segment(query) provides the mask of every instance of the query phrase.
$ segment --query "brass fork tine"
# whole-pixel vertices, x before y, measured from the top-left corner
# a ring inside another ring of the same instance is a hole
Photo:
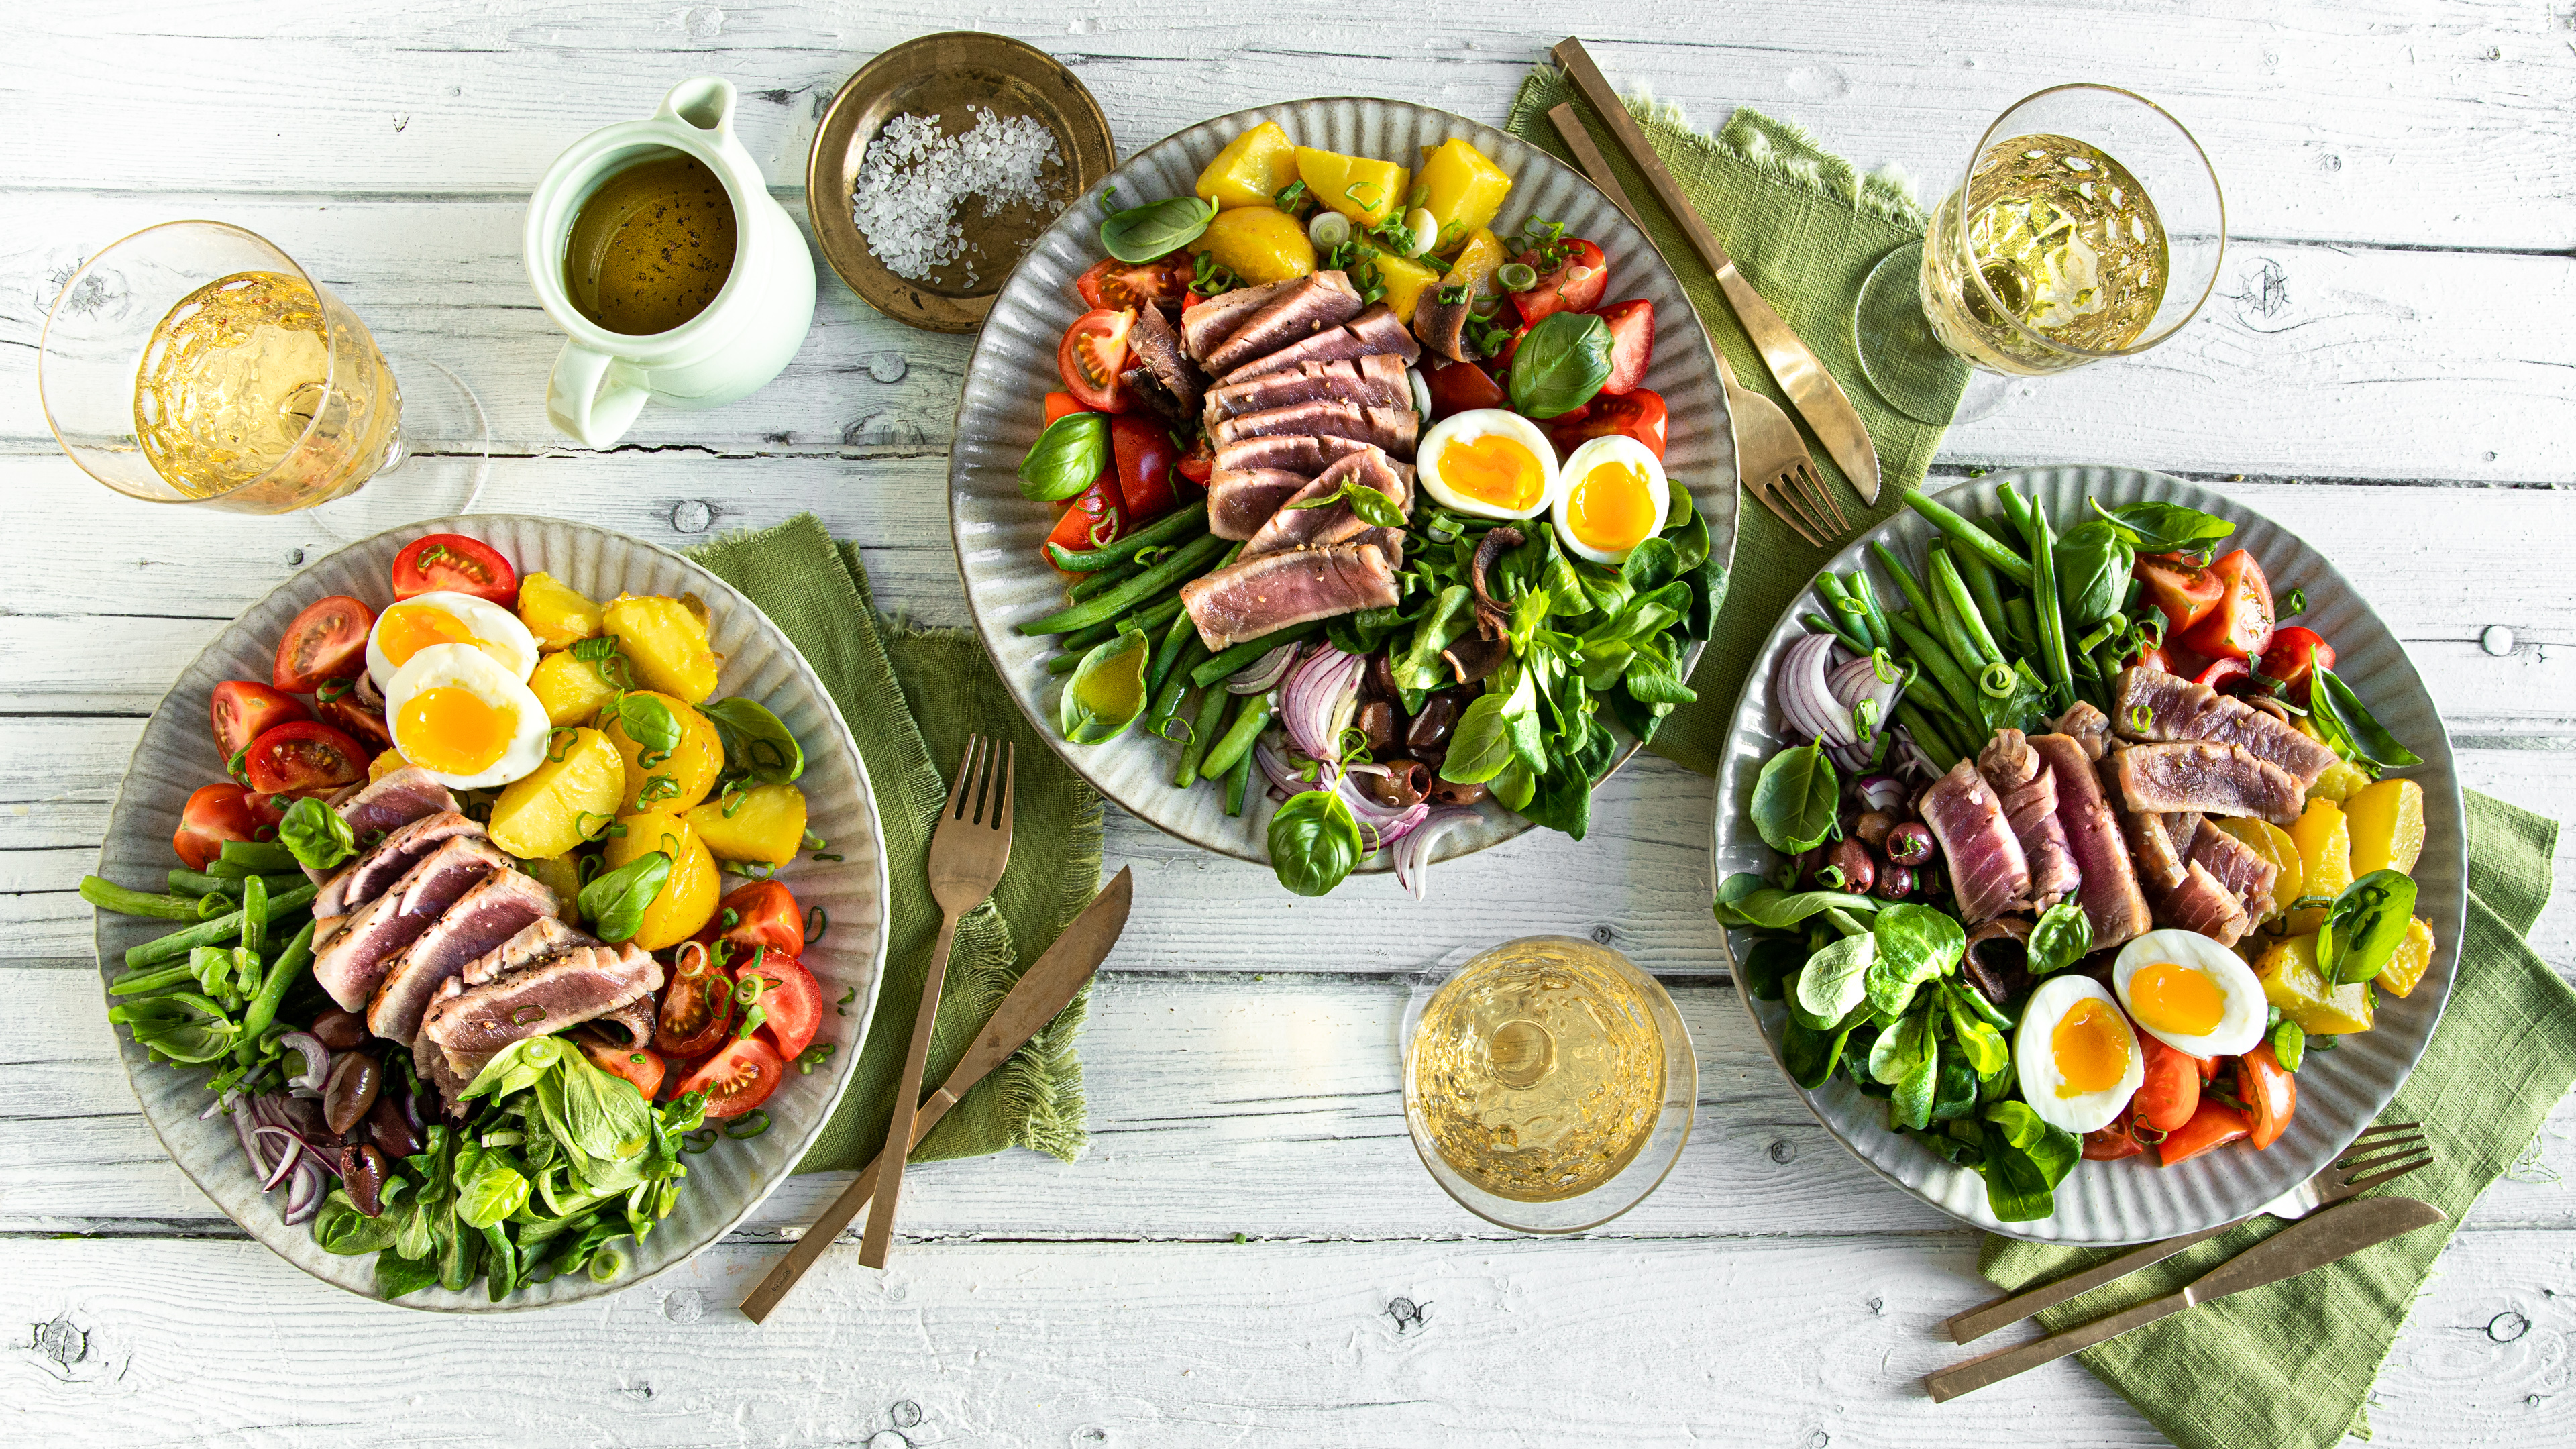
[[[1013,818],[1013,793],[1015,781],[1015,744],[1006,741],[1003,745],[1002,763],[998,785],[998,800],[993,809],[990,827],[1002,833],[1007,841]]]
[[[1810,497],[1821,501],[1830,510],[1835,522],[1837,533],[1849,531],[1848,521],[1838,501],[1830,488],[1813,467],[1811,460],[1802,460],[1798,469],[1800,480],[1811,490]]]
[[[2431,1153],[2421,1156],[2363,1178],[2348,1182],[2345,1186],[2347,1193],[2356,1193],[2405,1175],[2432,1163],[2433,1157]]]
[[[2418,1131],[2422,1124],[2415,1122],[2404,1122],[2375,1125],[2364,1130],[2356,1136],[2355,1145],[2358,1146],[2363,1140],[2376,1136],[2384,1136],[2402,1132]]]
[[[1806,523],[1791,509],[1785,506],[1773,493],[1767,481],[1748,480],[1747,488],[1766,509],[1770,511],[1811,547],[1823,547],[1823,541],[1814,535]]]
[[[2347,1177],[2414,1154],[2426,1139],[2418,1137],[2392,1147],[2388,1150],[2354,1160],[2340,1160],[2336,1165],[2344,1170]]]
[[[944,816],[960,819],[969,818],[969,793],[979,776],[975,765],[982,737],[970,735],[956,771]]]
[[[1797,510],[1802,519],[1808,523],[1815,536],[1813,541],[1820,547],[1835,535],[1835,531],[1825,523],[1822,510],[1805,497],[1797,485],[1797,471],[1794,467],[1785,471],[1773,486],[1780,500]]]

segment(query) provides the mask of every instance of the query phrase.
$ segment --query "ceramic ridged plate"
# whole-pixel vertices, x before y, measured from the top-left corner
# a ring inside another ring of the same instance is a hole
[[[816,1040],[836,1048],[824,1068],[788,1078],[766,1105],[773,1125],[766,1133],[696,1154],[674,1211],[640,1244],[622,1239],[631,1267],[611,1283],[568,1274],[491,1303],[479,1282],[463,1294],[432,1287],[397,1300],[404,1307],[453,1312],[493,1312],[545,1307],[620,1292],[690,1257],[732,1229],[775,1189],[818,1135],[851,1075],[882,978],[887,877],[873,792],[846,726],[798,651],[756,607],[712,573],[666,550],[598,528],[535,516],[477,515],[415,524],[350,545],[305,569],[224,629],[174,684],[143,733],[111,816],[98,874],[138,889],[157,890],[177,861],[170,843],[189,793],[224,774],[208,725],[211,691],[223,679],[269,679],[278,638],[301,608],[328,595],[351,595],[380,610],[390,603],[391,564],[404,543],[431,532],[455,532],[488,542],[525,574],[543,571],[597,601],[619,594],[697,594],[709,607],[713,648],[722,656],[718,697],[737,695],[765,703],[804,746],[809,825],[842,860],[817,863],[806,853],[777,874],[803,906],[828,912],[827,932],[802,958],[832,1001],[854,990],[847,1012],[824,1015]],[[226,1116],[205,1119],[207,1070],[151,1064],[124,1029],[114,1033],[143,1113],[181,1170],[254,1237],[296,1266],[336,1286],[374,1298],[373,1255],[338,1257],[317,1247],[308,1224],[283,1223],[284,1187],[264,1196]],[[121,973],[125,949],[176,929],[176,923],[99,913],[96,939],[105,975]]]
[[[1981,1178],[1886,1130],[1886,1104],[1863,1096],[1839,1075],[1804,1099],[1830,1132],[1861,1160],[1923,1200],[1977,1227],[2028,1240],[2109,1245],[2162,1239],[2241,1218],[2288,1192],[2331,1162],[2386,1106],[2429,1042],[2453,982],[2465,902],[2465,835],[2460,792],[2444,723],[2401,644],[2353,586],[2301,537],[2218,493],[2168,476],[2135,469],[2062,467],[2001,474],[1941,492],[1940,501],[1972,519],[2000,515],[1995,488],[2009,481],[2062,528],[2088,515],[2087,496],[2113,508],[2141,501],[2168,501],[2209,512],[2236,524],[2221,547],[2250,549],[2277,595],[2302,589],[2307,607],[2298,622],[2321,633],[2336,650],[2336,667],[2379,721],[2425,762],[2398,773],[2424,787],[2427,837],[2413,876],[2419,891],[2416,913],[2433,926],[2438,946],[2422,983],[2403,999],[2383,991],[2374,1030],[2341,1037],[2337,1051],[2310,1051],[2298,1075],[2298,1109],[2287,1132],[2264,1152],[2233,1144],[2165,1169],[2144,1158],[2080,1163],[2055,1192],[2055,1214],[2042,1221],[2006,1224],[1992,1217]],[[1747,807],[1761,763],[1780,747],[1770,687],[1780,653],[1805,632],[1794,616],[1814,606],[1804,593],[1784,614],[1755,663],[1737,711],[1729,752],[1718,776],[1714,876],[1769,870],[1778,859],[1752,830]],[[1914,567],[1935,530],[1910,509],[1844,549],[1828,567],[1845,575],[1861,564],[1868,541],[1883,540]],[[1787,1013],[1781,1003],[1753,1000],[1737,971],[1739,993],[1777,1059]],[[1730,962],[1746,937],[1729,932]]]
[[[1736,474],[1731,427],[1712,352],[1680,284],[1642,233],[1580,174],[1533,146],[1451,113],[1390,100],[1334,98],[1283,103],[1221,117],[1183,130],[1144,150],[1075,203],[1033,246],[992,307],[970,363],[953,433],[949,498],[955,548],[978,632],[1019,705],[1074,769],[1128,811],[1199,847],[1267,864],[1265,807],[1229,818],[1213,784],[1181,791],[1168,783],[1177,747],[1132,733],[1107,745],[1079,749],[1062,742],[1054,721],[1060,677],[1046,671],[1057,644],[1014,629],[1063,605],[1063,581],[1040,557],[1055,510],[1020,497],[1014,472],[1041,430],[1043,394],[1062,389],[1055,358],[1059,338],[1084,309],[1072,283],[1104,254],[1096,237],[1104,188],[1115,187],[1118,206],[1192,194],[1198,174],[1229,140],[1264,121],[1276,122],[1300,145],[1418,165],[1421,149],[1455,136],[1469,142],[1515,179],[1493,229],[1508,237],[1535,214],[1603,247],[1611,274],[1605,301],[1642,297],[1654,303],[1655,346],[1644,386],[1663,396],[1671,414],[1665,468],[1674,484],[1688,486],[1709,523],[1713,556],[1731,563],[1736,527]],[[1453,827],[1433,850],[1435,862],[1471,853],[1529,830],[1529,823],[1489,802],[1481,819]],[[1388,870],[1385,851],[1361,870]]]

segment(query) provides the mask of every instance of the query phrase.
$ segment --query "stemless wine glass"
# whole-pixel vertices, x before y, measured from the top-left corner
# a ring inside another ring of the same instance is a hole
[[[256,514],[321,509],[315,520],[342,537],[469,509],[487,472],[488,431],[478,402],[450,370],[422,358],[395,369],[361,319],[282,250],[238,225],[192,219],[145,228],[92,256],[67,282],[47,318],[38,347],[38,385],[50,428],[64,451],[92,477],[130,498]],[[406,487],[352,499],[367,482],[404,465],[423,436],[441,438],[436,464],[406,468]]]
[[[1965,422],[1993,414],[2009,399],[2011,378],[2047,375],[2157,347],[2193,318],[2214,289],[2226,245],[2225,200],[2205,152],[2178,120],[2154,102],[2120,87],[2079,82],[2041,90],[2005,110],[1982,134],[1956,186],[1933,210],[1926,239],[1882,258],[1863,289],[1855,320],[1865,372],[1888,400],[1914,415],[1902,355],[1929,342],[1969,362],[1977,374],[1954,414],[1925,420]]]

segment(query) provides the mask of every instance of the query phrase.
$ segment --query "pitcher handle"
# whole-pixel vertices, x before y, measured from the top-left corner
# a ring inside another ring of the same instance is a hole
[[[634,423],[649,397],[647,389],[623,377],[612,381],[609,372],[618,359],[575,342],[567,342],[550,376],[546,402],[549,419],[559,429],[590,449],[605,449],[613,446]]]
[[[732,82],[722,77],[709,76],[689,79],[674,86],[666,95],[657,116],[656,120],[673,120],[711,134],[721,143],[733,140],[732,124],[738,92]]]

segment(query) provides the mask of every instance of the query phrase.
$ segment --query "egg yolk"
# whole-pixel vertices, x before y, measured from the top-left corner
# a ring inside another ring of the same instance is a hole
[[[378,624],[376,641],[391,664],[398,669],[423,649],[442,644],[481,643],[462,619],[443,609],[430,605],[396,606],[387,610]]]
[[[2155,962],[2141,967],[2130,979],[2128,996],[2138,1022],[2156,1032],[2187,1036],[2204,1036],[2215,1030],[2224,1019],[2226,1002],[2222,990],[2205,971],[2173,962]]]
[[[1436,464],[1442,484],[1458,494],[1493,507],[1522,512],[1536,508],[1545,492],[1544,473],[1539,461],[1525,445],[1503,434],[1452,438],[1444,444]]]
[[[512,741],[517,722],[514,710],[496,706],[467,687],[441,686],[423,690],[404,703],[392,726],[405,759],[435,773],[464,775],[478,773],[498,762]]]
[[[1630,548],[1654,532],[1661,522],[1654,514],[1648,477],[1643,469],[1631,463],[1603,462],[1577,479],[1567,498],[1567,527],[1574,537],[1592,548],[1607,550]]]
[[[2087,997],[2060,1018],[2051,1035],[2051,1047],[2060,1078],[2056,1093],[2064,1099],[2117,1087],[2125,1075],[2130,1059],[2130,1039],[2116,1008],[2097,998]]]

